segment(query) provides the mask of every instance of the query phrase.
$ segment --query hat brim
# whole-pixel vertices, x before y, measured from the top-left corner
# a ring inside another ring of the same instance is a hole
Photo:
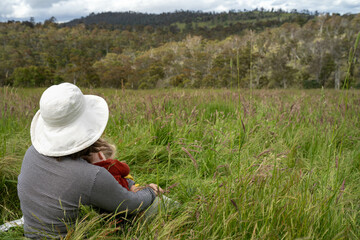
[[[40,110],[35,115],[33,118],[30,131],[32,144],[39,153],[48,156],[56,157],[65,156],[81,151],[95,143],[102,135],[106,127],[109,116],[109,110],[106,101],[101,97],[93,95],[84,95],[85,108],[81,115],[74,121],[62,127],[56,126],[50,126],[43,121]]]

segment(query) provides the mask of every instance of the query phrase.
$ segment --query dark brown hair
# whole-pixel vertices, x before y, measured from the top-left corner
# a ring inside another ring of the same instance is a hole
[[[85,149],[80,151],[76,153],[71,154],[64,157],[64,158],[67,157],[75,160],[81,157],[88,156],[92,153],[94,153],[103,152],[106,158],[113,158],[115,154],[116,149],[115,146],[109,143],[105,140],[100,138],[94,143],[90,146]]]

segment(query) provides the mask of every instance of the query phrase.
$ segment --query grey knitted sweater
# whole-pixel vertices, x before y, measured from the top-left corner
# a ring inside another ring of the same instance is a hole
[[[135,193],[128,191],[120,185],[108,171],[102,167],[96,166],[88,163],[81,158],[76,160],[66,158],[59,160],[39,154],[32,145],[27,151],[24,157],[20,174],[18,178],[18,194],[22,211],[24,216],[24,226],[25,236],[31,238],[39,238],[45,236],[52,237],[60,235],[64,237],[67,233],[66,225],[73,226],[79,211],[79,204],[94,206],[110,212],[121,211],[127,210],[129,213],[133,213],[144,210],[151,205],[156,196],[151,188],[146,188]]]

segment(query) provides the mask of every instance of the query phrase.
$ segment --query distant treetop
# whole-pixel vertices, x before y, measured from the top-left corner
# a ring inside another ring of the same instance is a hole
[[[295,10],[286,13],[283,9],[273,10],[266,10],[262,8],[260,9],[255,9],[251,11],[231,10],[227,12],[214,12],[192,11],[186,11],[182,10],[173,12],[166,12],[158,14],[148,13],[143,13],[130,11],[124,12],[113,12],[91,13],[87,16],[72,20],[68,22],[61,24],[61,26],[74,26],[79,24],[92,25],[96,24],[109,25],[134,26],[141,25],[145,26],[148,25],[156,27],[157,26],[168,26],[173,24],[202,23],[206,25],[215,25],[213,24],[221,25],[245,21],[254,21],[276,19],[281,20],[281,22],[290,21],[288,20],[303,18],[303,23],[315,16],[316,15],[306,10],[299,11]]]

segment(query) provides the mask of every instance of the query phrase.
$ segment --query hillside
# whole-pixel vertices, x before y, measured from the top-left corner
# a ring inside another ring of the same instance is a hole
[[[0,86],[6,85],[27,87],[46,86],[65,81],[73,82],[81,86],[98,86],[133,89],[181,87],[192,88],[307,88],[322,87],[339,89],[346,83],[351,87],[360,88],[360,70],[356,67],[359,57],[359,51],[353,50],[360,27],[360,14],[345,15],[331,14],[314,15],[304,12],[279,12],[252,11],[246,12],[212,13],[190,12],[180,12],[169,14],[167,25],[164,19],[167,15],[139,14],[139,16],[148,16],[148,24],[158,21],[160,25],[114,25],[106,23],[89,24],[81,23],[70,26],[58,24],[52,19],[36,25],[26,22],[16,22],[0,23],[0,65]],[[193,22],[179,19],[187,14],[193,15]],[[85,20],[107,15],[103,14],[93,14]],[[349,52],[355,53],[349,66]],[[129,18],[129,24],[136,24],[136,21]],[[134,17],[138,13],[127,13]],[[138,23],[147,19],[141,17]]]
[[[96,14],[92,12],[90,15],[61,24],[61,25],[66,27],[73,26],[80,24],[84,24],[88,26],[101,24],[103,26],[109,28],[120,28],[124,29],[130,26],[150,26],[155,27],[174,26],[178,27],[182,30],[187,30],[185,26],[194,28],[199,27],[207,27],[212,28],[218,26],[220,26],[236,28],[236,24],[240,23],[246,25],[246,27],[271,27],[278,26],[286,22],[295,22],[302,25],[316,16],[307,11],[297,12],[298,11],[286,12],[280,10],[272,11],[258,10],[256,9],[252,11],[232,11],[219,13],[215,12],[189,11],[179,11],[156,14],[133,12],[105,12]]]

